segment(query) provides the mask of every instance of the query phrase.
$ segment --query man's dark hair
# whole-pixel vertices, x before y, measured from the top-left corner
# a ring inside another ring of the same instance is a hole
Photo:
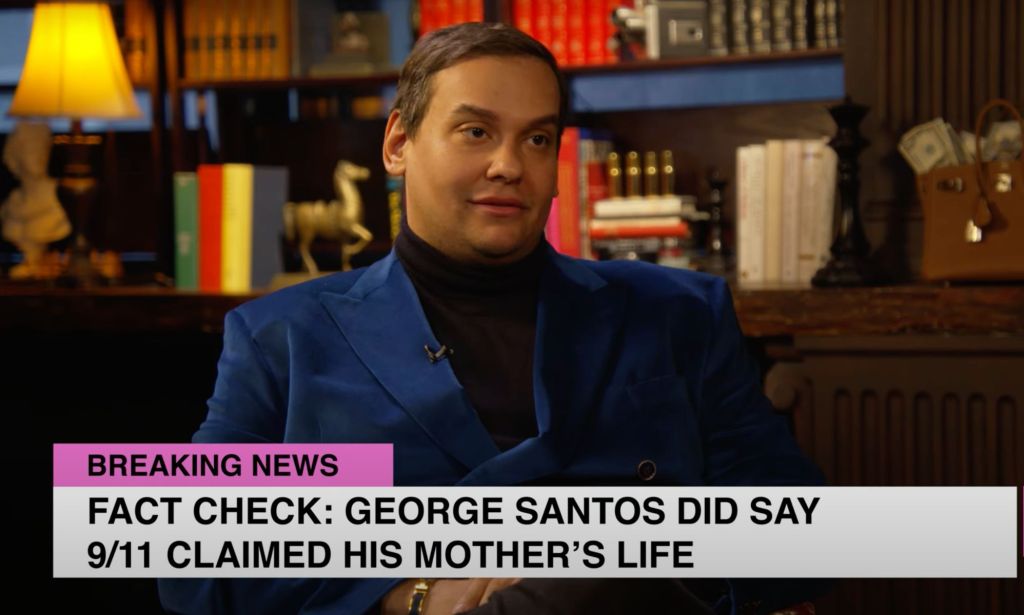
[[[394,107],[400,114],[404,129],[410,137],[414,137],[425,115],[433,93],[432,78],[435,73],[465,60],[488,56],[521,56],[538,58],[550,67],[557,80],[559,91],[558,136],[562,133],[568,111],[567,90],[563,76],[554,57],[544,45],[515,28],[499,23],[479,23],[473,22],[453,25],[430,32],[418,41],[403,65],[400,73]]]

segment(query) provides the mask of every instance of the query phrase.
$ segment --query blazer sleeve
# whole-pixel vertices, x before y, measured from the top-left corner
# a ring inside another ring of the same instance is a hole
[[[166,612],[191,615],[252,615],[286,613],[349,615],[363,614],[370,609],[401,579],[209,579],[176,578],[158,580],[159,598]],[[262,443],[283,441],[287,410],[284,375],[275,376],[244,318],[237,310],[226,316],[223,352],[218,363],[218,374],[213,395],[209,401],[207,417],[193,437],[193,443]]]
[[[724,280],[715,280],[710,298],[712,333],[706,353],[700,409],[705,447],[705,479],[708,485],[735,486],[816,486],[824,484],[824,477],[815,464],[802,453],[783,418],[776,413],[764,393],[758,366],[748,351],[738,323],[729,289]],[[725,613],[766,613],[815,598],[828,589],[831,581],[816,579],[730,579],[730,598]]]

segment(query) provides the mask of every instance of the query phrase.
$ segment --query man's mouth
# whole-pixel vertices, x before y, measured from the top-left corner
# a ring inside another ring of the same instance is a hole
[[[525,209],[525,206],[521,200],[507,197],[480,197],[476,198],[470,199],[470,203],[477,205],[496,207],[512,208],[517,209]]]
[[[521,214],[528,209],[520,199],[505,197],[480,197],[470,199],[469,202],[477,210],[493,216],[503,217],[516,216]]]

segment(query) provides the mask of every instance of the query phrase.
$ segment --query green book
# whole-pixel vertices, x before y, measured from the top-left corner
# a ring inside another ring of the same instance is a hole
[[[174,173],[175,287],[180,290],[198,290],[199,257],[198,252],[198,202],[196,174],[191,172]]]

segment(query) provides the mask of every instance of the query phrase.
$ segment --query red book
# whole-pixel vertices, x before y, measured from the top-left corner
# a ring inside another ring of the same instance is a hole
[[[606,8],[607,0],[586,0],[585,5],[586,18],[585,33],[585,64],[602,64],[606,62],[607,39],[610,35],[610,17]]]
[[[199,208],[198,240],[200,260],[199,265],[199,289],[204,292],[220,292],[221,288],[223,181],[223,170],[221,165],[199,165],[197,171],[199,190]]]
[[[470,5],[469,8],[468,21],[475,22],[484,22],[484,0],[469,0]]]
[[[581,257],[580,201],[579,196],[579,127],[566,127],[563,133],[558,158],[558,229],[560,237],[560,251],[564,254],[575,257]]]
[[[586,47],[587,43],[586,32],[587,15],[585,2],[575,1],[568,3],[567,27],[568,39],[568,64],[573,65],[582,65],[586,63]]]
[[[421,37],[438,28],[437,27],[436,0],[419,0],[420,18],[420,26],[419,33]]]
[[[689,226],[684,222],[669,226],[662,225],[648,226],[626,226],[611,228],[590,229],[591,240],[626,238],[669,237],[689,237]]]
[[[549,47],[552,53],[560,66],[565,66],[570,63],[569,54],[569,33],[568,24],[569,4],[568,0],[553,0],[551,11],[551,43]]]
[[[604,11],[606,23],[606,38],[611,37],[614,33],[614,27],[611,23],[611,17],[613,10],[624,3],[620,0],[604,0]],[[616,53],[607,45],[605,45],[604,52],[604,63],[612,64],[617,62]]]
[[[470,0],[450,0],[451,12],[451,24],[463,23],[468,21],[469,9],[468,5]]]
[[[428,0],[430,3],[435,5],[434,11],[435,15],[435,21],[434,25],[436,29],[445,27],[454,23],[453,0]]]
[[[552,13],[554,0],[534,0],[533,5],[533,25],[534,29],[533,36],[550,50],[552,49]]]
[[[533,6],[533,0],[515,0],[513,8],[513,19],[515,27],[532,37],[536,38],[534,23]]]

